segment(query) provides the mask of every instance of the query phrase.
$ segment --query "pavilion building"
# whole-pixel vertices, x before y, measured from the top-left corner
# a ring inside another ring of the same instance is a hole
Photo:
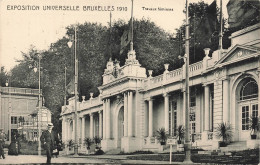
[[[66,142],[69,140],[75,140],[75,127],[78,128],[78,136],[81,148],[85,148],[82,144],[84,138],[88,137],[92,138],[97,136],[102,138],[101,146],[104,151],[120,148],[123,152],[130,152],[138,150],[156,150],[161,147],[155,137],[155,132],[161,128],[165,128],[172,137],[176,136],[176,128],[180,125],[184,125],[185,99],[184,101],[185,75],[185,65],[181,68],[170,71],[168,69],[168,64],[165,64],[165,70],[163,74],[153,77],[152,70],[148,70],[148,76],[146,69],[142,67],[136,58],[136,54],[134,50],[128,52],[124,67],[109,60],[103,75],[103,84],[98,88],[100,92],[99,97],[93,98],[93,93],[88,101],[83,98],[83,102],[77,102],[79,119],[77,124],[75,122],[74,113],[75,97],[68,99],[69,104],[62,107],[62,140]],[[260,23],[238,31],[234,33],[230,36],[231,44],[230,48],[217,50],[212,53],[212,58],[206,50],[204,60],[189,65],[190,105],[190,134],[194,136],[193,144],[200,148],[215,149],[220,139],[215,138],[215,128],[223,122],[231,124],[233,136],[232,141],[240,142],[244,143],[246,147],[254,147],[250,135],[250,131],[249,121],[251,116],[259,116],[259,107],[260,99],[259,95],[260,73],[260,38]],[[253,142],[258,142],[258,138]]]

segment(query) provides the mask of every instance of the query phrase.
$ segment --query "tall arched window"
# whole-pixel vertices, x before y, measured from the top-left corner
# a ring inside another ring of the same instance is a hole
[[[258,97],[258,86],[255,80],[251,78],[247,78],[244,82],[240,92],[240,100],[246,100],[256,98]]]
[[[258,86],[256,81],[252,78],[248,78],[250,77],[244,79],[241,85],[242,85],[240,91],[241,109],[241,117],[242,131],[246,131],[250,130],[250,118],[251,116],[255,117],[258,116],[258,106],[257,102],[258,94]],[[246,133],[242,136],[246,137]],[[243,135],[243,132],[242,133]]]

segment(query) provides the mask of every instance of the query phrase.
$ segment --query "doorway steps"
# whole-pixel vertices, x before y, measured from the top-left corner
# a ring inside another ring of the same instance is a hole
[[[106,152],[106,155],[115,155],[120,154],[121,150],[121,148],[115,148],[117,149],[113,149]]]
[[[248,149],[247,145],[247,141],[235,141],[237,142],[232,142],[228,145],[226,146],[228,147],[220,147],[220,150],[223,151],[240,151]]]

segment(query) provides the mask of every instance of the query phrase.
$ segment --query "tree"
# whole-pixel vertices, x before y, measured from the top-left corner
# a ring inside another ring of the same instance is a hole
[[[1,68],[0,77],[0,86],[5,86],[5,84],[8,78],[7,77],[7,70],[6,72],[5,67],[2,66]]]
[[[201,1],[197,3],[189,3],[190,31],[190,64],[200,61],[205,57],[203,48],[209,48],[213,51],[217,50],[219,45],[220,22],[219,16],[220,14],[219,10],[216,5],[216,1],[214,1],[209,5],[204,2],[205,1]],[[177,31],[176,37],[179,42],[181,42],[180,46],[181,54],[184,54],[184,49],[185,27],[184,23]],[[228,29],[224,26],[227,22],[227,20],[223,20],[223,39],[222,43],[224,49],[227,49],[231,44],[229,37],[230,33]]]

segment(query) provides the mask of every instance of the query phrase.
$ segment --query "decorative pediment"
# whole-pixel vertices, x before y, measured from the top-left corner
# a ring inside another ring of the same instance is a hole
[[[237,45],[235,45],[232,49],[217,62],[217,66],[219,63],[220,65],[226,63],[230,63],[242,60],[249,58],[253,57],[251,56],[257,53],[258,51],[259,53],[259,48],[251,46]]]

